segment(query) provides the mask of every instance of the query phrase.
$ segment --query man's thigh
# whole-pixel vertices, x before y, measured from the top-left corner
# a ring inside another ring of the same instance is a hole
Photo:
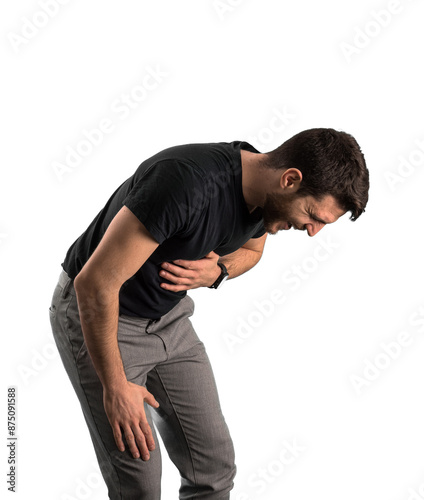
[[[211,365],[203,343],[199,340],[188,318],[179,322],[178,333],[174,331],[161,330],[158,323],[154,326],[152,331],[157,333],[168,347],[168,357],[166,361],[157,364],[147,375],[146,387],[153,394],[160,404],[159,409],[152,409],[152,417],[165,445],[171,459],[179,470],[182,478],[180,498],[194,498],[196,494],[201,498],[220,499],[229,498],[229,492],[233,486],[233,481],[236,471],[234,450],[228,427],[222,412],[216,383]],[[185,349],[182,351],[175,339],[183,337]]]
[[[51,308],[51,321],[54,337],[66,370],[79,399],[86,422],[88,426],[100,467],[109,490],[110,498],[144,498],[155,499],[160,497],[161,464],[160,448],[148,405],[145,403],[146,416],[151,427],[156,446],[155,450],[151,451],[149,462],[133,458],[127,447],[123,453],[119,451],[115,442],[112,430],[103,406],[103,389],[88,352],[81,327],[77,302],[73,288],[69,285],[67,291],[58,284],[55,290]],[[155,363],[167,359],[162,341],[158,338],[147,335],[144,330],[147,322],[135,322],[125,317],[120,317],[118,324],[118,341],[128,380],[141,385],[145,385],[147,373]]]

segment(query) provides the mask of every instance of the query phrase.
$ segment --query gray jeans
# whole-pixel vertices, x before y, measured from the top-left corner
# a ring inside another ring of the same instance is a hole
[[[156,446],[148,461],[133,458],[127,447],[123,453],[118,450],[103,406],[102,385],[97,375],[86,347],[80,323],[77,300],[72,281],[63,270],[53,294],[50,310],[50,318],[53,335],[63,363],[80,403],[92,440],[101,471],[108,488],[110,500],[158,500],[161,495],[161,452],[155,429],[159,431],[170,458],[181,474],[180,499],[229,499],[236,470],[233,445],[226,422],[221,411],[215,380],[204,345],[199,339],[189,319],[194,310],[193,300],[187,295],[169,312],[156,321],[123,315],[119,316],[118,329],[118,342],[127,379],[132,382],[144,386],[154,395],[160,406],[157,410],[144,403],[147,418],[151,427]]]

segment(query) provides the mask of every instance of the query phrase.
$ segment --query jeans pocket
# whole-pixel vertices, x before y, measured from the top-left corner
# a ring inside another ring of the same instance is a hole
[[[59,300],[60,300],[63,289],[59,284],[58,282],[55,288],[51,299],[51,303],[49,307],[49,313],[50,319],[52,322],[56,316]]]

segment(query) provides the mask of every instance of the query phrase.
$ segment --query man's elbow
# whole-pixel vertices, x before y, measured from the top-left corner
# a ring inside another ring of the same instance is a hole
[[[257,252],[256,258],[252,267],[256,266],[261,259],[263,252]]]
[[[117,286],[112,280],[108,280],[100,275],[87,274],[82,271],[74,278],[74,288],[78,299],[105,301],[109,298],[112,299],[118,295],[120,287]]]
[[[90,289],[92,289],[96,288],[96,284],[94,279],[93,278],[93,277],[86,276],[86,274],[81,271],[74,279],[73,283],[75,291],[76,291],[77,295],[81,295],[85,293],[89,292]]]

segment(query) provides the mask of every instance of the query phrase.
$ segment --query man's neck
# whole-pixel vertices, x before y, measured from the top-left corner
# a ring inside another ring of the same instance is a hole
[[[242,186],[243,196],[250,212],[253,212],[258,206],[262,207],[265,200],[265,187],[267,179],[266,170],[261,169],[260,164],[264,161],[265,154],[255,153],[241,149],[242,181]]]

